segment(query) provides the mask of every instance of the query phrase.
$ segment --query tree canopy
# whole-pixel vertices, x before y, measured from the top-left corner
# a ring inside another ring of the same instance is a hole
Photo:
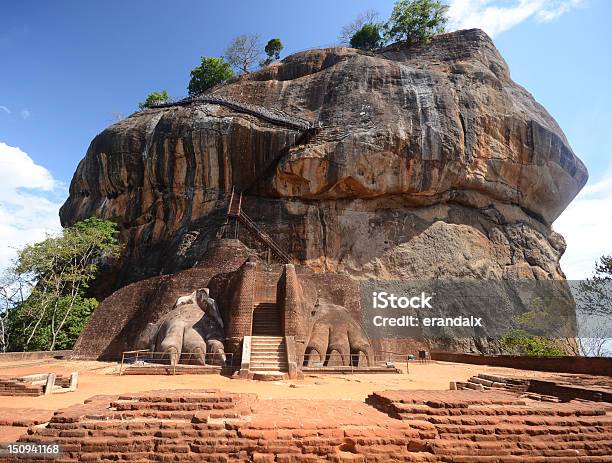
[[[139,108],[142,109],[148,108],[156,104],[164,103],[170,100],[170,96],[166,90],[161,90],[163,91],[149,93],[144,102],[139,102]]]
[[[352,38],[364,25],[369,24],[379,24],[379,14],[376,10],[370,9],[358,15],[355,20],[348,24],[343,27],[338,37],[341,44],[350,44]]]
[[[280,53],[284,47],[280,39],[281,38],[274,38],[269,40],[265,47],[264,51],[269,57],[277,60],[280,59]]]
[[[119,255],[121,248],[117,240],[117,224],[92,217],[67,228],[59,236],[50,236],[40,242],[28,245],[19,251],[15,265],[6,272],[0,284],[0,346],[4,350],[49,350],[70,348],[80,333],[97,303],[95,299],[87,297],[87,288],[98,273],[101,264]]]
[[[274,38],[269,40],[264,49],[265,53],[266,53],[267,57],[261,64],[263,66],[269,65],[274,61],[280,59],[280,53],[284,47],[280,39],[281,38]]]
[[[447,15],[448,5],[446,5],[440,0],[398,0],[395,4],[389,20],[386,25],[386,35],[387,40],[396,41],[407,41],[410,43],[427,43],[436,34],[443,33],[448,19]]]
[[[381,36],[381,27],[377,24],[364,24],[352,37],[350,41],[351,47],[356,48],[370,50],[378,48],[382,45],[383,40]]]
[[[226,62],[224,58],[208,57],[202,57],[200,66],[195,67],[191,72],[191,78],[188,87],[188,91],[190,95],[201,93],[216,85],[220,84],[234,75],[231,68],[230,64]]]

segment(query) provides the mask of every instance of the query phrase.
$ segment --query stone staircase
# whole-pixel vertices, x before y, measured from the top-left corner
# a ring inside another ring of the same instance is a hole
[[[254,307],[253,314],[252,334],[255,336],[278,336],[282,334],[279,309],[278,308],[276,302],[260,302]]]
[[[252,326],[250,370],[256,374],[268,374],[272,377],[284,375],[288,370],[287,352],[282,330],[281,314],[276,301],[277,282],[280,276],[278,269],[271,267],[258,272],[256,278],[255,297]]]
[[[251,351],[250,370],[256,373],[266,372],[267,373],[285,373],[288,371],[287,354],[283,336],[252,336],[251,341]]]

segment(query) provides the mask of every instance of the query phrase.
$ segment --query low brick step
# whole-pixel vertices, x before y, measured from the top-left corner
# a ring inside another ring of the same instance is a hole
[[[212,403],[192,402],[181,403],[169,402],[165,403],[155,402],[118,402],[111,402],[111,407],[115,408],[117,411],[140,410],[178,411],[195,411],[202,410],[225,409],[230,409],[236,405],[231,402]]]
[[[596,426],[587,427],[556,426],[523,426],[502,424],[498,425],[475,425],[471,426],[463,425],[459,427],[456,425],[448,425],[438,424],[436,427],[440,435],[460,437],[463,438],[481,435],[494,435],[501,436],[505,439],[507,435],[534,436],[547,436],[547,438],[554,440],[563,435],[575,435],[596,433],[602,430]]]

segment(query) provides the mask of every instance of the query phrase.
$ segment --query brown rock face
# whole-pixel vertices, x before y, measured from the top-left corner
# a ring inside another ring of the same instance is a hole
[[[283,112],[322,126],[314,134],[227,106],[198,101],[139,112],[101,132],[94,140],[71,181],[70,196],[60,212],[65,226],[92,215],[119,219],[127,248],[115,286],[196,265],[224,222],[228,196],[232,188],[249,192],[244,209],[296,259],[316,271],[338,271],[361,277],[394,278],[464,277],[502,279],[563,279],[558,261],[564,250],[564,240],[549,227],[587,181],[587,170],[571,149],[557,124],[526,90],[511,81],[507,66],[487,35],[476,29],[437,36],[428,46],[393,46],[372,54],[342,47],[297,53],[279,63],[215,88],[213,94]]]

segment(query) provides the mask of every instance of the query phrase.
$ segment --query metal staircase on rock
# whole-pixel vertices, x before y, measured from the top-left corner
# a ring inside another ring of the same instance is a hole
[[[243,194],[232,191],[227,213],[228,218],[233,218],[240,222],[249,232],[252,236],[269,249],[272,254],[276,256],[281,263],[291,263],[291,259],[270,236],[258,227],[255,222],[246,215],[242,209]]]

